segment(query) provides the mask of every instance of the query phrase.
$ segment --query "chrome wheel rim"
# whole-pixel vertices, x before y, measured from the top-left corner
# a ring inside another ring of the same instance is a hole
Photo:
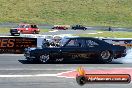
[[[101,58],[105,60],[108,60],[110,57],[110,52],[108,51],[105,51],[101,52]]]

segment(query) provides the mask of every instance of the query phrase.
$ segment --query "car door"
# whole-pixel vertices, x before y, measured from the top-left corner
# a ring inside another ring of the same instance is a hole
[[[25,34],[30,33],[30,25],[26,25],[24,29],[24,33],[27,33]]]
[[[73,61],[78,60],[82,58],[83,58],[87,51],[86,50],[85,43],[84,45],[85,41],[82,39],[70,39],[66,45],[62,48],[62,54],[63,58],[64,58],[69,61],[75,60]]]
[[[87,49],[87,57],[90,58],[94,58],[98,57],[98,55],[100,51],[99,43],[91,39],[86,39],[85,41]]]

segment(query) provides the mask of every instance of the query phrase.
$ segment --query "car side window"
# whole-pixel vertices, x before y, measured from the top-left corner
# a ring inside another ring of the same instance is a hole
[[[31,25],[31,28],[37,28],[37,25]]]
[[[16,28],[24,28],[24,25],[20,25]]]
[[[25,28],[30,28],[30,26],[28,25],[26,25]]]
[[[66,46],[71,47],[84,47],[84,41],[83,43],[84,40],[71,39]]]
[[[76,46],[76,40],[70,40],[66,46]]]
[[[86,45],[89,47],[94,47],[99,45],[99,44],[92,40],[86,40]]]

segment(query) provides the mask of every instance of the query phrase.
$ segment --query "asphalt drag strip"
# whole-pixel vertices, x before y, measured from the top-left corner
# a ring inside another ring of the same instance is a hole
[[[0,55],[0,88],[55,88],[53,87],[60,88],[82,88],[131,88],[132,84],[131,83],[129,84],[87,84],[83,86],[81,86],[76,83],[75,76],[77,74],[76,69],[80,66],[84,67],[86,70],[88,74],[96,73],[105,74],[112,73],[110,74],[123,73],[121,74],[130,73],[128,74],[132,75],[132,64],[93,64],[24,64],[18,61],[20,61],[21,60],[26,62],[24,57],[22,53],[22,55],[11,55],[5,54],[7,55],[2,54],[4,55]]]

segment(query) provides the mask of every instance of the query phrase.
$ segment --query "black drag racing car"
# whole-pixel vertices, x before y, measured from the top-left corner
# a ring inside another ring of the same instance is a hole
[[[92,59],[94,59],[100,62],[104,63],[108,63],[112,61],[112,59],[116,59],[122,57],[124,57],[126,54],[126,47],[122,46],[113,45],[106,42],[97,38],[85,37],[75,37],[71,38],[66,38],[65,41],[62,42],[59,47],[52,47],[34,48],[28,48],[25,52],[24,56],[25,56],[27,60],[36,62],[47,63],[52,61],[53,62],[65,62],[74,61],[72,62],[79,61],[88,61]]]
[[[86,27],[82,25],[75,25],[74,27],[73,25],[71,29],[78,30],[87,30],[87,27]]]

